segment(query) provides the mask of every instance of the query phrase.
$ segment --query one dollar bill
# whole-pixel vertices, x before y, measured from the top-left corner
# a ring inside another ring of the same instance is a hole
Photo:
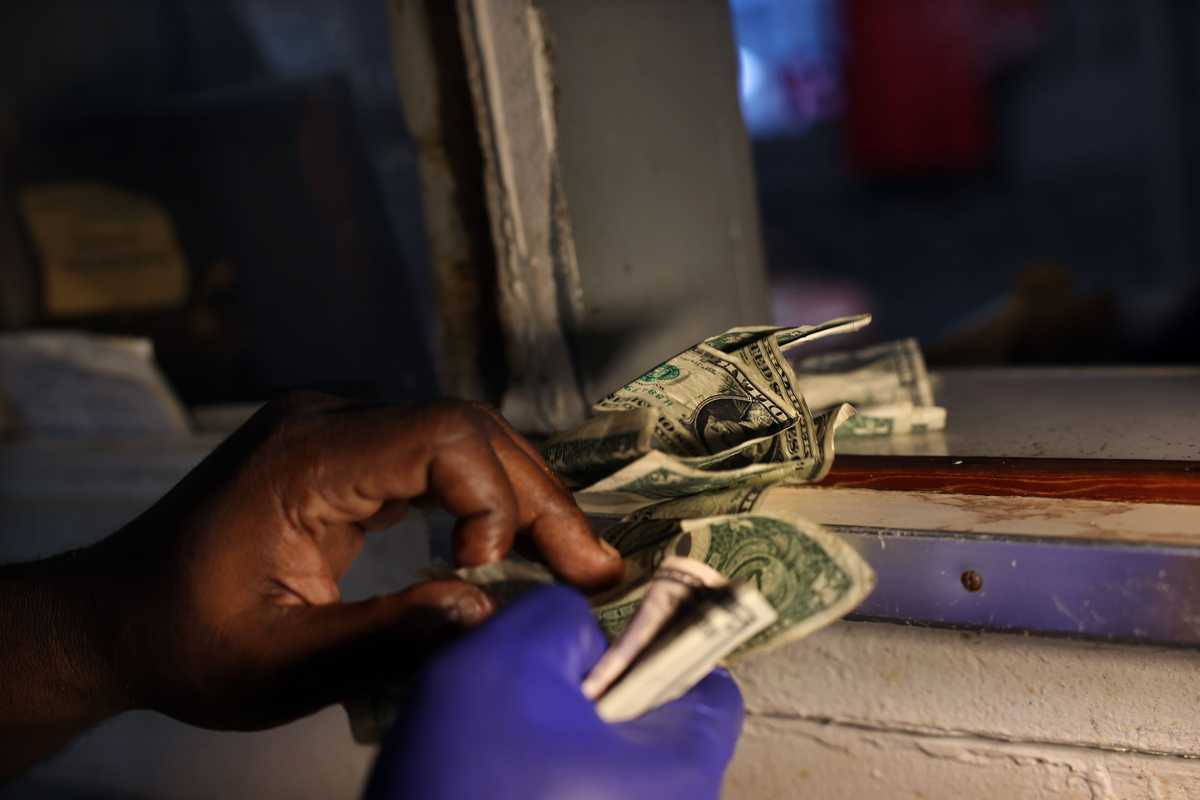
[[[854,419],[837,430],[837,438],[905,435],[943,430],[946,424],[946,409],[935,405],[933,387],[917,340],[909,338],[885,343],[854,351],[829,353],[793,360],[797,382],[811,408],[817,412],[844,403],[853,404],[857,413]]]
[[[618,517],[665,500],[761,479],[821,480],[832,465],[834,436],[838,425],[854,413],[841,405],[814,417],[800,390],[785,351],[826,336],[853,331],[869,323],[869,315],[834,320],[821,325],[789,328],[765,327],[734,328],[704,341],[664,362],[595,404],[593,417],[575,429],[550,438],[540,449],[549,466],[575,491],[576,500],[586,513]]]

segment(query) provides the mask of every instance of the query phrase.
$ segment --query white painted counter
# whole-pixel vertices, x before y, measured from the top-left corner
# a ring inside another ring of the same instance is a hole
[[[1118,800],[1200,797],[1200,691],[1200,653],[998,634],[979,634],[868,623],[840,623],[797,644],[752,663],[736,671],[747,701],[747,726],[727,782],[727,798],[998,798],[1082,798]]]
[[[1200,651],[1103,644],[1005,634],[980,634],[873,623],[841,623],[736,671],[747,701],[747,726],[726,784],[729,800],[768,798],[926,798],[930,800],[1045,798],[1088,798],[1092,800],[1155,800],[1200,798]],[[853,442],[842,451],[869,454],[1200,460],[1200,368],[1133,369],[957,370],[940,374],[936,399],[950,409],[946,433]],[[1134,527],[1130,511],[1109,503],[1103,525],[1086,516],[1105,504],[1072,501],[1053,512],[1058,536],[1070,518],[1083,527]],[[1002,499],[978,502],[978,515],[992,514],[991,529],[1012,532],[1016,516],[1036,528],[1052,516],[1038,508],[1006,516]],[[941,496],[926,503],[896,498],[904,524],[916,526],[925,505],[935,509],[971,498]],[[1154,536],[1195,533],[1197,514],[1155,518]],[[1164,523],[1180,530],[1160,531]]]
[[[860,454],[933,455],[1174,460],[1200,460],[1200,368],[1194,367],[1129,368],[956,369],[934,374],[936,401],[950,410],[945,432],[880,439],[860,439],[840,448],[842,452]]]

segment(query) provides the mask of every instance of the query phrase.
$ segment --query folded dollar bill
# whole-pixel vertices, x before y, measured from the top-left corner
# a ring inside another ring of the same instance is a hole
[[[731,583],[720,573],[696,559],[668,556],[654,573],[633,619],[586,677],[581,687],[584,695],[596,702],[597,715],[608,722],[620,722],[633,719],[656,707],[682,696],[733,651],[777,620],[779,614],[751,583]]]
[[[910,338],[847,352],[837,352],[797,358],[793,362],[797,384],[812,409],[817,413],[844,403],[851,403],[857,412],[855,418],[837,430],[837,437],[888,436],[944,430],[946,422],[946,409],[935,405],[933,388],[920,347],[915,339]]]

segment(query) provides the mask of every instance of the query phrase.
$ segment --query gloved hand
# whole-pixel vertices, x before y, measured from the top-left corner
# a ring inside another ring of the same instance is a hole
[[[581,682],[607,645],[585,600],[575,591],[555,585],[531,593],[430,661],[412,705],[386,739],[367,790],[367,800],[489,800],[493,798],[618,800],[700,800],[718,797],[725,768],[733,753],[742,722],[742,700],[730,676],[716,671],[683,697],[628,723],[605,724],[579,689]]]

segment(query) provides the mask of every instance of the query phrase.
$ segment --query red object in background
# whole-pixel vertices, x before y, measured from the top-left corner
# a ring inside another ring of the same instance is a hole
[[[847,61],[845,79],[846,129],[851,160],[868,174],[906,175],[974,171],[988,164],[993,137],[990,107],[985,91],[988,43],[985,39],[989,6],[984,0],[846,0],[843,18],[846,27]]]

